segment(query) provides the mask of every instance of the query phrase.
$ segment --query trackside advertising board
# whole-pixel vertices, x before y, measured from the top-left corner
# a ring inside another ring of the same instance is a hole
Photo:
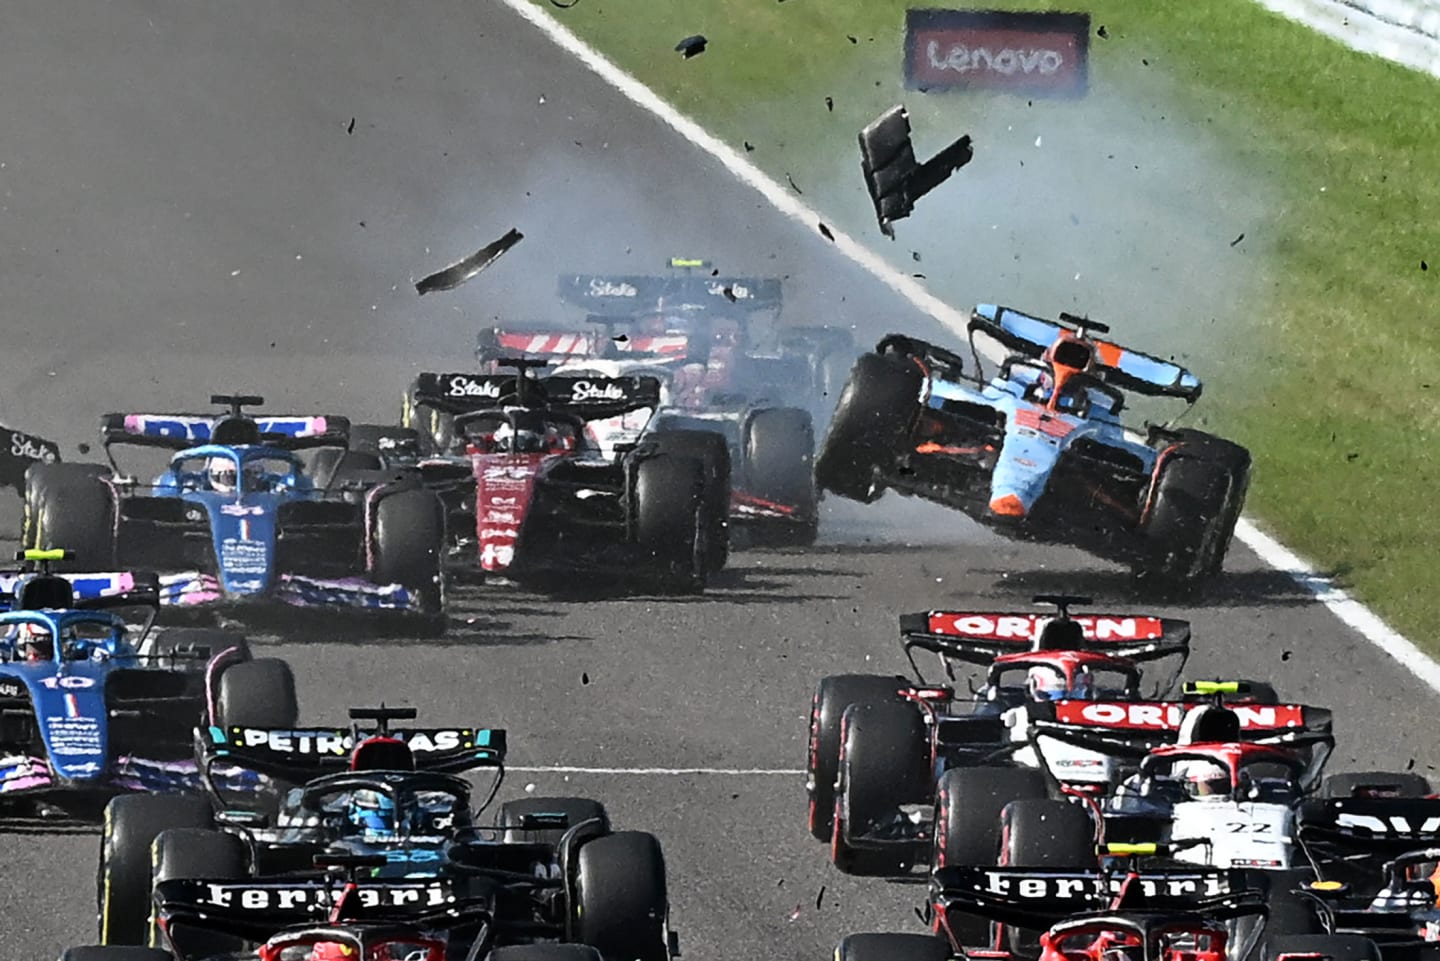
[[[907,11],[905,49],[906,87],[924,92],[939,90],[996,90],[1060,98],[1084,96],[1088,85],[1088,43],[1090,23],[1089,13],[1025,12],[978,10],[911,9]]]

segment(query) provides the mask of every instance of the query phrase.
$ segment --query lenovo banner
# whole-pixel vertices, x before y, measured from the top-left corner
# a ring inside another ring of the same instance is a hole
[[[916,9],[907,11],[905,66],[907,87],[925,92],[930,90],[975,89],[1010,91],[1032,96],[1077,97],[1086,93],[1089,15],[1084,13]]]

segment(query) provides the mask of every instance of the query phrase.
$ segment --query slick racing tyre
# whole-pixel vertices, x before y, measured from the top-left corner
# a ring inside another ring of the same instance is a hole
[[[1381,951],[1372,939],[1357,935],[1332,934],[1288,935],[1267,941],[1263,954],[1264,961],[1278,961],[1287,956],[1299,955],[1308,958],[1322,957],[1330,961],[1381,961]]]
[[[504,802],[497,815],[497,826],[504,829],[503,843],[545,843],[554,848],[570,828],[592,820],[598,822],[586,830],[602,835],[610,833],[608,813],[601,802],[582,797],[528,797]],[[567,826],[554,828],[526,828],[522,826],[526,816],[564,815]]]
[[[831,839],[831,860],[843,873],[859,875],[905,874],[915,862],[913,844],[897,843],[880,848],[867,848],[859,839],[867,835],[889,836],[901,841],[903,835],[890,829],[899,827],[902,805],[926,803],[931,787],[932,772],[929,733],[920,709],[908,703],[879,702],[866,705],[851,704],[842,715],[842,740]]]
[[[840,675],[822,678],[812,698],[807,746],[807,792],[809,796],[809,829],[816,840],[828,842],[832,839],[836,781],[839,771],[842,719],[847,708],[853,704],[867,705],[881,703],[908,704],[897,692],[907,683],[895,677],[868,675]]]
[[[445,547],[445,521],[443,504],[433,492],[419,487],[408,487],[381,495],[374,511],[370,537],[373,551],[370,578],[376,584],[400,584],[415,594],[426,633],[443,633],[445,621],[442,575],[442,558]]]
[[[29,468],[26,475],[22,547],[64,549],[75,553],[74,560],[55,562],[52,568],[58,572],[112,570],[115,564],[115,503],[112,491],[106,480],[111,472],[102,465],[75,463],[41,463]]]
[[[218,880],[239,880],[249,875],[249,858],[245,842],[236,836],[220,831],[196,828],[171,828],[158,835],[152,846],[152,886],[168,880],[199,878]],[[170,932],[181,957],[201,957],[226,951],[243,951],[244,942],[210,932],[177,926]],[[164,937],[152,918],[149,930],[149,944],[155,948],[167,947]]]
[[[948,961],[953,955],[949,945],[944,939],[935,935],[900,933],[864,933],[844,936],[838,944],[835,953],[835,961]]]
[[[744,488],[746,492],[795,510],[792,521],[762,524],[757,538],[762,544],[776,546],[808,546],[814,543],[818,528],[818,505],[813,470],[815,440],[812,420],[809,412],[796,408],[773,408],[757,412],[746,424],[742,441],[744,453]]]
[[[174,961],[171,952],[145,947],[80,946],[65,949],[60,956],[60,961]]]
[[[105,808],[97,883],[98,932],[101,943],[107,945],[142,945],[146,943],[150,916],[152,881],[152,843],[163,831],[173,828],[213,828],[212,804],[203,795],[167,795],[135,794],[116,797]]]
[[[706,533],[704,466],[698,459],[670,454],[661,454],[641,461],[635,469],[634,501],[636,541],[644,557],[651,563],[660,590],[667,593],[700,594],[706,586],[709,558]]]
[[[661,453],[697,459],[702,463],[704,475],[704,494],[703,503],[707,575],[722,571],[728,561],[730,533],[730,508],[732,485],[732,466],[729,448],[723,435],[717,432],[698,430],[658,431],[652,435]]]
[[[959,865],[990,865],[998,862],[1002,835],[1001,814],[1011,802],[1023,799],[1044,799],[1048,792],[1043,772],[1037,769],[1017,767],[961,767],[948,769],[940,778],[936,790],[931,861],[931,868]],[[963,944],[986,944],[989,934],[989,921],[957,912],[950,921]]]
[[[574,884],[576,916],[573,920],[577,940],[596,948],[604,957],[632,961],[669,961],[668,891],[665,864],[660,842],[653,835],[641,832],[619,832],[587,842],[579,849]]]
[[[508,945],[495,948],[485,956],[488,961],[604,961],[595,948],[585,944],[553,943],[538,942],[529,944]]]
[[[1003,809],[1000,820],[1001,838],[1000,863],[1003,867],[1085,871],[1095,870],[1098,866],[1095,827],[1087,810],[1078,803],[1044,798],[1014,800]],[[1018,955],[1028,957],[1039,954],[1039,931],[1006,926],[1010,950]]]
[[[883,484],[876,477],[877,470],[889,463],[901,452],[916,415],[923,378],[920,368],[905,360],[894,360],[869,352],[858,359],[842,392],[815,461],[815,479],[818,486],[845,498],[871,504],[884,492]]]
[[[1343,798],[1360,797],[1383,798],[1423,798],[1432,794],[1432,787],[1425,777],[1409,772],[1372,772],[1353,772],[1334,775],[1325,778],[1320,793],[1323,798]]]
[[[293,728],[298,722],[299,713],[295,682],[291,669],[285,661],[273,658],[259,658],[230,665],[220,675],[215,694],[217,725],[224,727],[276,728]]]
[[[1192,584],[1200,579],[1219,573],[1243,505],[1250,477],[1250,455],[1244,448],[1198,432],[1181,432],[1179,443],[1162,456],[1150,495],[1144,532],[1150,542],[1151,571],[1162,583],[1177,587]]]

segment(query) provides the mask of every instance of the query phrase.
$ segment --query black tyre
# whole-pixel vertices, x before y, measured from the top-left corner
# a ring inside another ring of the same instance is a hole
[[[838,944],[835,953],[835,961],[948,961],[954,954],[945,938],[932,935],[901,933],[865,933],[845,936]]]
[[[105,480],[110,472],[100,464],[40,463],[27,469],[22,542],[24,548],[58,548],[75,552],[74,560],[57,562],[53,566],[56,571],[112,570],[115,565],[115,503],[112,490]]]
[[[607,811],[602,803],[591,799],[578,797],[528,797],[504,802],[501,806],[497,818],[497,826],[506,829],[502,839],[507,843],[545,843],[555,847],[569,828],[597,818],[599,822],[594,828],[601,834],[609,833],[610,825]],[[563,814],[567,820],[567,827],[561,828],[525,829],[521,827],[525,816]]]
[[[212,828],[214,823],[211,804],[206,797],[199,795],[160,795],[138,794],[118,797],[109,802],[105,810],[97,885],[99,940],[105,945],[143,945],[146,941],[150,913],[152,882],[152,843],[163,831],[173,828]]]
[[[853,704],[889,703],[907,704],[897,693],[904,683],[895,677],[868,675],[840,675],[823,678],[819,683],[812,698],[807,745],[807,791],[809,803],[809,829],[816,840],[830,842],[832,835],[836,782],[838,778],[842,719],[846,708]]]
[[[777,546],[808,546],[814,543],[818,530],[818,497],[814,480],[814,430],[811,416],[807,411],[796,408],[775,408],[759,411],[748,421],[744,436],[744,485],[746,492],[795,510],[793,522],[777,523],[759,533],[761,543]]]
[[[876,476],[877,469],[890,462],[900,450],[916,417],[923,377],[918,367],[906,361],[895,361],[869,352],[858,359],[841,394],[815,461],[815,477],[817,485],[842,497],[866,503],[875,501],[885,489]]]
[[[1380,961],[1381,953],[1375,942],[1368,938],[1356,935],[1331,934],[1288,935],[1267,941],[1263,954],[1265,961],[1275,961],[1285,955],[1298,955],[1319,956],[1331,961]]]
[[[1069,870],[1093,870],[1099,865],[1095,845],[1095,827],[1088,812],[1076,802],[1046,799],[1025,799],[1010,802],[1002,811],[1000,820],[1003,843],[1000,852],[1000,863],[1006,867]],[[1038,951],[1040,931],[1006,927],[1011,952],[1033,957]]]
[[[588,842],[579,849],[575,880],[577,918],[573,918],[576,940],[592,946],[613,961],[669,961],[668,891],[665,864],[660,843],[653,835],[641,832],[619,832]]]
[[[732,484],[732,466],[729,448],[723,435],[717,432],[697,430],[657,431],[653,436],[661,453],[698,459],[704,467],[704,494],[703,503],[707,574],[713,574],[722,571],[728,561],[730,541],[730,507]]]
[[[448,453],[454,443],[453,416],[426,405],[416,403],[417,384],[412,383],[402,397],[401,426],[415,431],[420,454],[425,456]]]
[[[1250,457],[1243,447],[1197,432],[1182,432],[1178,446],[1164,458],[1153,488],[1145,533],[1151,544],[1150,572],[1166,583],[1179,586],[1219,573],[1244,502],[1250,475]]]
[[[1426,777],[1411,772],[1390,772],[1370,771],[1338,774],[1325,778],[1321,790],[1321,796],[1327,798],[1371,797],[1424,798],[1434,793]]]
[[[1216,548],[1205,573],[1215,575],[1220,573],[1247,495],[1252,471],[1252,456],[1246,448],[1225,439],[1198,430],[1182,429],[1177,432],[1178,439],[1185,444],[1192,454],[1199,454],[1225,470],[1231,481],[1221,522],[1218,526]]]
[[[419,612],[427,623],[426,633],[438,633],[444,629],[444,603],[441,565],[445,546],[445,519],[443,506],[434,492],[418,487],[410,487],[381,495],[374,511],[371,533],[373,553],[370,577],[377,584],[400,584],[417,594]]]
[[[539,942],[530,944],[507,945],[496,948],[484,957],[489,961],[602,961],[602,957],[596,949],[586,944],[554,943]]]
[[[227,727],[292,728],[297,724],[299,716],[298,702],[293,674],[286,661],[272,658],[259,658],[228,666],[220,676],[216,692],[217,724]]]
[[[239,837],[220,831],[196,828],[171,828],[160,833],[154,841],[152,851],[152,886],[168,880],[200,878],[219,880],[239,880],[249,875],[248,851],[245,844]],[[175,926],[169,934],[183,957],[197,957],[214,953],[243,950],[243,942],[201,930]],[[150,945],[157,948],[166,946],[163,936],[152,920],[149,931]]]
[[[919,709],[908,703],[850,704],[842,718],[843,739],[839,762],[839,778],[831,840],[831,860],[844,874],[881,875],[907,872],[915,860],[911,845],[875,850],[854,844],[855,839],[877,832],[899,817],[901,805],[927,803],[932,786],[932,774],[929,730]]]
[[[1016,767],[971,767],[949,769],[939,778],[932,826],[931,867],[993,865],[999,862],[1002,811],[1012,801],[1047,797],[1047,786],[1043,772],[1037,769]],[[961,944],[981,945],[988,942],[990,925],[987,920],[958,913],[949,920]]]
[[[702,593],[706,584],[709,550],[706,541],[704,506],[704,468],[700,461],[692,457],[661,454],[639,462],[635,472],[634,503],[636,541],[643,555],[652,563],[660,590],[668,592],[694,594]]]
[[[127,946],[79,946],[65,949],[59,957],[59,961],[173,961],[173,957],[169,952],[147,947]]]

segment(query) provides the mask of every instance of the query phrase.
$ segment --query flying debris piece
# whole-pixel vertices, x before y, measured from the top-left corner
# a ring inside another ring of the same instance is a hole
[[[827,107],[827,112],[833,112],[834,104],[833,97],[827,95],[824,99]]]
[[[476,276],[507,251],[523,239],[523,234],[512,228],[504,236],[480,249],[474,254],[418,281],[415,285],[418,294],[422,295],[435,291],[454,289]]]
[[[786,178],[791,188],[798,194],[803,194],[803,191],[798,186],[789,172],[786,172]]]
[[[1102,39],[1108,39],[1109,34],[1106,26],[1103,24],[1098,27],[1097,36]]]
[[[821,234],[828,240],[833,242],[835,238],[833,233],[824,222],[819,222],[818,227]]]
[[[353,135],[356,123],[356,118],[352,117],[349,121],[347,128],[347,134]]]
[[[682,53],[685,60],[705,52],[708,40],[702,35],[693,35],[682,40],[674,47],[675,51]]]
[[[962,136],[924,163],[917,162],[911,140],[911,131],[908,114],[903,105],[896,105],[864,128],[859,135],[862,169],[881,231],[894,240],[893,221],[910,216],[916,200],[933,190],[973,158],[970,135]]]
[[[744,141],[744,149],[748,152],[752,152],[755,148],[753,144],[747,141]]]

